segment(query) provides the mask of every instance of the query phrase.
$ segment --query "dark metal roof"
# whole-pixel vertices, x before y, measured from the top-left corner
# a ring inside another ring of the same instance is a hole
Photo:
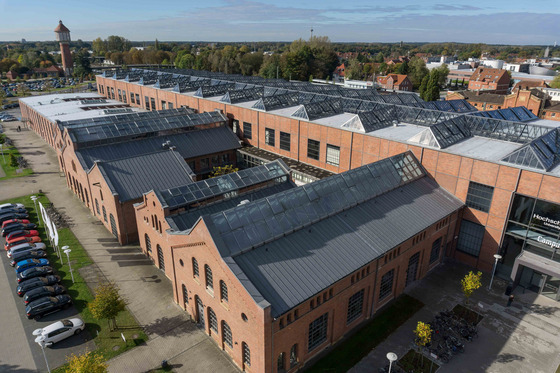
[[[282,160],[275,160],[275,161],[262,165],[238,171],[239,172],[224,175],[217,177],[203,180],[187,185],[169,189],[159,189],[155,192],[163,207],[173,209],[186,206],[198,204],[202,201],[215,198],[230,193],[257,185],[276,180],[283,182],[288,178],[290,170]]]
[[[504,162],[526,167],[533,168],[545,171],[549,171],[560,162],[560,129],[557,128],[534,140],[522,147],[516,150],[501,160]]]
[[[233,104],[250,101],[258,100],[263,96],[264,92],[264,88],[261,86],[255,87],[244,89],[239,89],[228,91],[219,101]]]
[[[167,151],[158,153],[144,154],[134,157],[107,162],[98,162],[97,166],[112,192],[118,195],[120,202],[141,198],[143,194],[153,189],[162,189],[186,184],[192,181],[193,172],[179,154],[173,151]]]
[[[472,115],[490,118],[507,120],[517,122],[526,122],[538,119],[538,117],[525,107],[522,106],[510,108],[493,110],[489,111],[480,111],[470,115]]]
[[[166,217],[166,219],[172,230],[179,231],[190,230],[196,222],[201,216],[217,213],[234,207],[243,201],[255,201],[259,199],[267,197],[286,190],[291,189],[296,187],[294,183],[289,179],[285,179],[287,180],[284,182],[272,184],[268,184],[264,187],[226,199],[222,199],[216,202],[193,209],[190,209],[186,211]]]
[[[149,137],[128,141],[85,148],[76,150],[76,154],[83,168],[87,170],[91,168],[96,160],[103,161],[108,161],[137,156],[142,154],[163,151],[172,146],[185,160],[205,155],[241,148],[237,136],[226,126],[220,126],[215,128],[196,130],[183,133]]]

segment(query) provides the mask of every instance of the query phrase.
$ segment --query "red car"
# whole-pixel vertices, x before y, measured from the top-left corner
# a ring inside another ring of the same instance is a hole
[[[29,224],[30,222],[29,220],[25,219],[11,219],[9,220],[8,220],[3,223],[1,228],[3,229],[10,225],[15,224]]]
[[[6,242],[10,242],[17,238],[22,237],[28,237],[39,236],[39,232],[36,230],[18,230],[20,231],[15,231],[8,234],[6,238]]]
[[[38,236],[35,236],[31,237],[22,237],[18,238],[11,242],[6,242],[5,247],[6,252],[8,250],[12,247],[20,244],[29,243],[35,243],[42,242],[41,238]]]

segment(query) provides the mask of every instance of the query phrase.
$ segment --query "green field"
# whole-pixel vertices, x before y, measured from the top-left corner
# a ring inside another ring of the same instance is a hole
[[[13,154],[16,158],[21,155],[15,146],[9,146],[9,147],[4,144],[2,148],[3,156],[0,152],[0,165],[4,171],[6,176],[0,178],[0,182],[2,180],[9,179],[15,177],[27,176],[34,173],[30,168],[23,169],[21,173],[17,173],[17,167],[12,167],[10,164],[10,154]],[[5,138],[5,135],[1,134],[0,133],[0,137]]]

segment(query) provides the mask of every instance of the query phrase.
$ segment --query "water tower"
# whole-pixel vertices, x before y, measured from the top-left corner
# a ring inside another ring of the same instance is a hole
[[[55,29],[56,40],[59,42],[61,53],[62,63],[65,76],[71,76],[72,72],[73,65],[72,58],[69,46],[70,38],[70,31],[67,27],[63,25],[62,21],[60,20],[58,25]]]

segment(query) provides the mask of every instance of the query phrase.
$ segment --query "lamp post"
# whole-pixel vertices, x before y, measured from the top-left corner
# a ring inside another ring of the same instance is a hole
[[[499,261],[502,257],[501,255],[497,254],[494,255],[495,261],[492,273],[491,280],[489,285],[488,290],[491,290],[491,288],[493,280],[497,265],[498,259]]]
[[[69,268],[71,275],[72,280],[73,284],[75,282],[74,279],[72,270],[71,265],[69,258],[69,254],[71,251],[72,250],[67,247],[69,246],[65,246],[64,245],[63,250],[67,257],[67,263],[68,261]]]
[[[389,368],[389,372],[387,373],[391,373],[392,365],[392,363],[398,359],[397,355],[395,353],[391,352],[390,352],[386,354],[387,359],[390,361]]]
[[[41,221],[40,216],[41,215],[37,209],[37,202],[36,202],[38,198],[36,195],[33,195],[30,197],[34,203],[34,205],[35,211],[38,217],[39,221]]]
[[[52,373],[51,372],[48,362],[47,357],[45,352],[45,348],[46,346],[50,346],[52,343],[48,342],[50,343],[45,342],[45,337],[40,335],[35,340],[35,342],[37,342],[41,348],[44,356],[45,362],[47,367],[48,373]]]

